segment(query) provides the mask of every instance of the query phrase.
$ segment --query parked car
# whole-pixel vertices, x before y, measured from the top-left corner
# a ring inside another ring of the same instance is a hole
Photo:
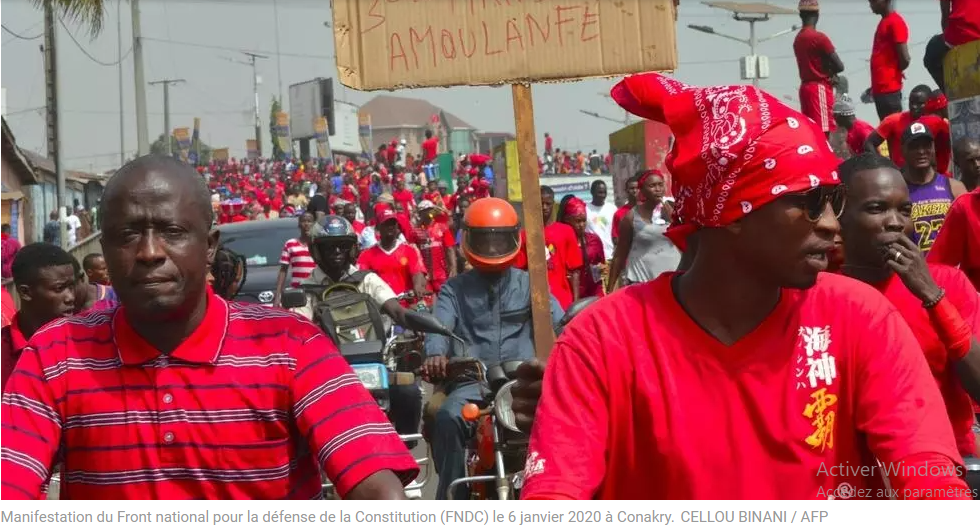
[[[272,306],[277,277],[280,268],[279,261],[283,247],[286,241],[299,235],[296,217],[271,220],[259,220],[220,225],[220,242],[230,249],[245,256],[247,265],[247,273],[245,283],[236,297],[237,301],[261,304],[267,306]]]

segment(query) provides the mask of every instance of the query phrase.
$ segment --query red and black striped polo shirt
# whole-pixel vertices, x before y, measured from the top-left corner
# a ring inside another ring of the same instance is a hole
[[[418,474],[418,466],[382,412],[335,347],[313,324],[291,313],[253,305],[229,304],[211,293],[203,323],[175,350],[164,356],[132,330],[121,307],[59,320],[36,332],[23,352],[2,397],[2,451],[0,457],[2,499],[44,498],[42,488],[59,454],[63,456],[61,494],[62,499],[312,499],[321,495],[320,467],[343,496],[367,477],[381,470],[393,470],[406,485]]]

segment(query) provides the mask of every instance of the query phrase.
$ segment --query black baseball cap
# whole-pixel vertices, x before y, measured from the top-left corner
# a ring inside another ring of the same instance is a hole
[[[928,139],[931,141],[935,140],[927,126],[918,122],[913,122],[904,132],[902,138],[902,144],[904,145],[912,141],[920,139]]]

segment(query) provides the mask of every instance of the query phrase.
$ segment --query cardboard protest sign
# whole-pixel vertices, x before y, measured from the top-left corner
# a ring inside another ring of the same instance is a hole
[[[620,75],[639,72],[673,70],[677,63],[674,0],[333,0],[333,24],[340,83],[355,89],[367,90],[460,85],[485,85]]]

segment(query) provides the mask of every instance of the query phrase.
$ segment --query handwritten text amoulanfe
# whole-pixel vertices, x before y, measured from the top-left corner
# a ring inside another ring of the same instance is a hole
[[[414,1],[423,9],[449,5],[454,13],[459,10],[460,17],[443,16],[432,22],[415,25],[388,23],[387,16],[381,6],[388,3],[408,2],[412,0],[372,0],[362,37],[374,32],[386,31],[388,44],[388,67],[391,72],[409,72],[477,57],[490,57],[507,54],[522,54],[533,49],[549,46],[559,48],[578,43],[590,42],[600,37],[599,12],[595,2],[557,2],[545,0],[446,0]],[[544,4],[532,10],[514,9],[524,5]]]

